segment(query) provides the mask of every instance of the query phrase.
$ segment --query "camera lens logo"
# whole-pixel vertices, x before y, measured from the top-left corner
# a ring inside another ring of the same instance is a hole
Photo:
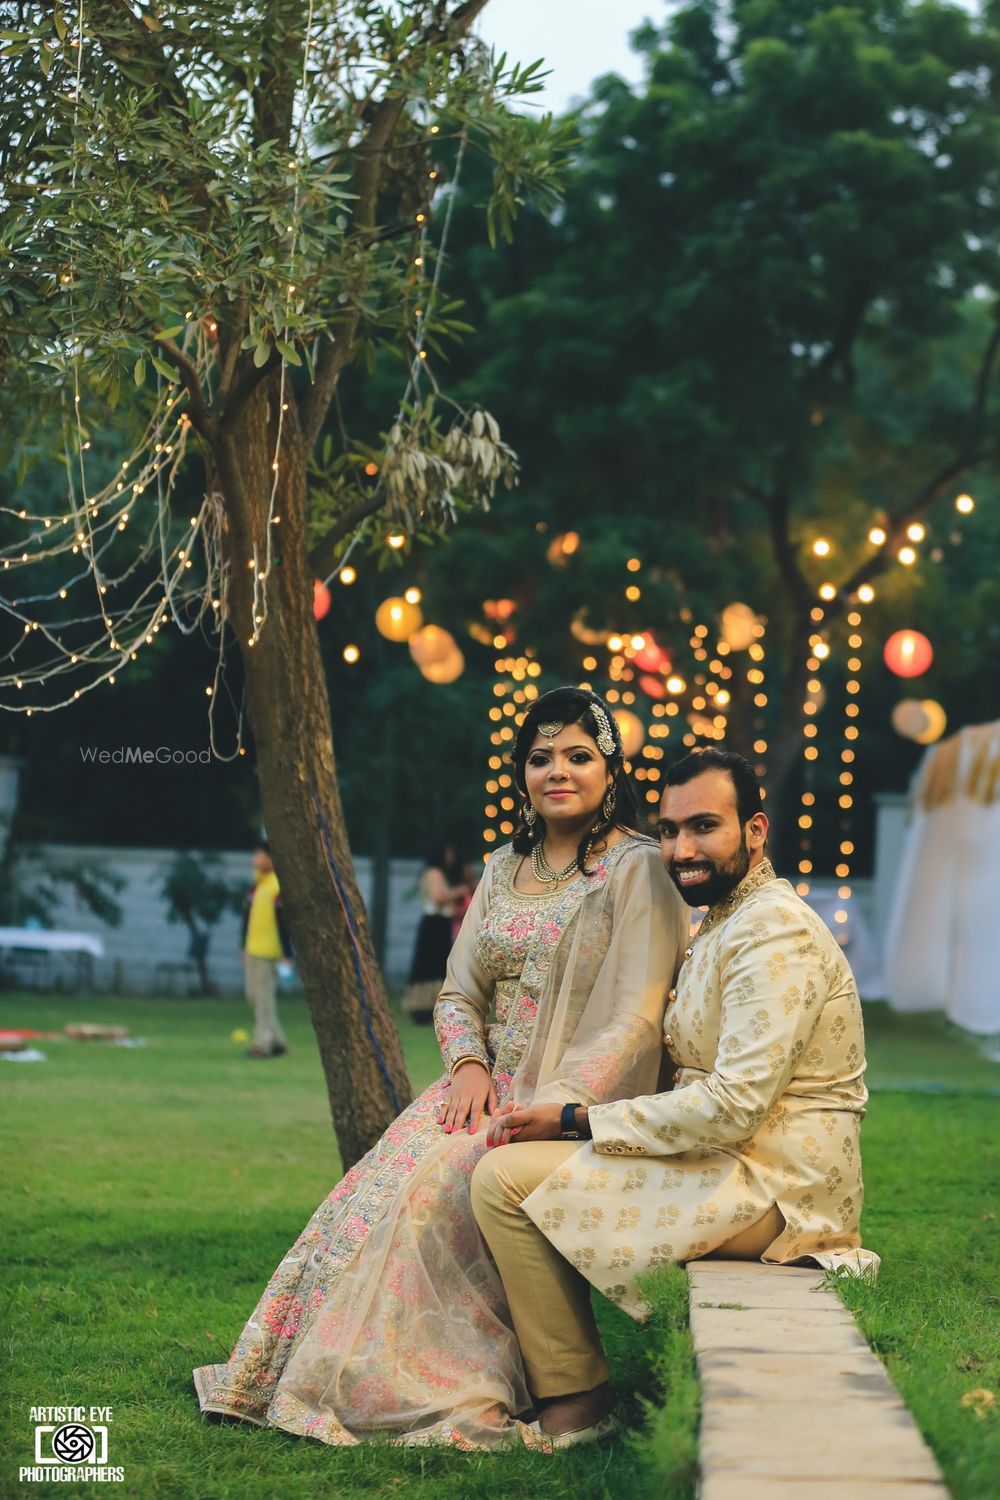
[[[52,1452],[63,1462],[69,1464],[87,1463],[93,1458],[97,1446],[95,1437],[89,1428],[80,1424],[65,1424],[53,1432],[51,1440]]]
[[[107,1462],[107,1426],[90,1427],[80,1423],[72,1422],[57,1427],[48,1425],[37,1426],[35,1430],[36,1463],[51,1465],[58,1464],[70,1465],[93,1464],[102,1465]]]

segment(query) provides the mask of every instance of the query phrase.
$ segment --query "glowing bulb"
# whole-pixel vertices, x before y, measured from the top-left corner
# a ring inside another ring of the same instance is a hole
[[[825,642],[819,641],[814,648],[815,656],[821,660],[825,660],[830,655],[830,646]]]
[[[918,543],[925,539],[926,533],[925,527],[919,523],[913,523],[907,527],[907,537],[913,542]]]
[[[349,664],[354,664],[359,660],[360,654],[359,648],[356,645],[350,644],[343,649],[343,659]]]
[[[398,550],[404,546],[406,539],[404,534],[398,533],[390,533],[386,538],[387,545],[394,550]]]
[[[874,588],[868,584],[864,584],[858,588],[858,599],[862,602],[867,604],[872,602],[876,596]]]
[[[412,605],[418,604],[421,600],[422,596],[420,588],[412,587],[406,590],[404,594],[404,598],[406,602]]]
[[[823,558],[829,556],[831,551],[831,544],[826,538],[819,538],[814,541],[812,550],[815,556]]]
[[[963,514],[968,514],[972,512],[974,508],[974,499],[969,495],[964,493],[956,497],[955,504],[956,510]]]
[[[831,583],[825,583],[820,586],[819,591],[820,597],[826,601],[832,601],[836,596],[836,587]]]
[[[898,560],[905,566],[910,566],[916,562],[917,555],[914,549],[908,546],[903,546],[898,553]]]
[[[869,541],[876,546],[881,546],[887,541],[887,533],[882,527],[876,526],[871,529],[869,533]]]
[[[350,585],[356,581],[357,574],[353,566],[347,565],[341,569],[339,576],[341,584]]]

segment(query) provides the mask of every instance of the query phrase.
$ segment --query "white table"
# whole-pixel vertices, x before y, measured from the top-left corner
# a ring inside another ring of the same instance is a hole
[[[75,987],[80,988],[92,977],[92,959],[104,957],[104,944],[99,937],[86,933],[30,927],[0,927],[0,968],[4,967],[6,958],[30,957],[37,960],[34,977],[47,985],[51,983],[52,959],[54,955],[65,954],[75,956]]]

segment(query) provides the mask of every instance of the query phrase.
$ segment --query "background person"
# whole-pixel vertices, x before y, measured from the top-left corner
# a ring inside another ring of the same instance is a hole
[[[467,910],[469,893],[463,877],[463,867],[452,846],[436,846],[428,855],[419,882],[421,917],[417,930],[407,989],[402,998],[402,1011],[417,1021],[428,1022],[432,1019],[434,1007],[443,986],[449,956],[454,940],[453,922],[458,909]]]
[[[293,950],[282,916],[279,885],[267,842],[262,842],[255,850],[253,857],[254,883],[246,899],[243,924],[243,956],[245,995],[254,1015],[255,1029],[248,1055],[254,1059],[283,1055],[288,1049],[277,1011],[278,966],[281,961],[290,958]]]

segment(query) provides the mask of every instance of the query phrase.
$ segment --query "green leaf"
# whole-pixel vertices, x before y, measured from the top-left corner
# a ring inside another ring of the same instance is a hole
[[[258,343],[254,349],[253,362],[256,368],[261,368],[265,364],[269,356],[270,351],[265,343]]]
[[[144,356],[140,356],[136,361],[134,366],[133,373],[134,382],[137,387],[141,387],[145,381],[146,369]]]
[[[151,354],[150,357],[151,362],[156,369],[169,380],[174,381],[178,378],[178,373],[175,367],[166,360],[156,354]]]
[[[277,339],[276,346],[279,352],[286,361],[295,366],[301,366],[302,361],[296,348],[285,340]]]

